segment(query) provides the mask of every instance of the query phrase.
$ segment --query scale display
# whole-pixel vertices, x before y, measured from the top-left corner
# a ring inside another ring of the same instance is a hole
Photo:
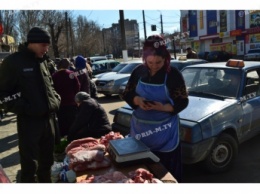
[[[145,144],[138,140],[132,137],[128,137],[128,138],[112,140],[109,141],[109,148],[108,150],[110,155],[116,162],[121,163],[126,162],[139,160],[146,159],[150,159],[155,162],[159,162],[159,158],[150,151],[150,150]]]

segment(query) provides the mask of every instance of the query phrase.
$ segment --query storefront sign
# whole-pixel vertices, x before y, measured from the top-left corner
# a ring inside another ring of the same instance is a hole
[[[256,49],[260,48],[260,44],[258,43],[254,44],[250,44],[250,47],[248,48],[252,49]]]
[[[203,14],[203,10],[201,11],[199,11],[200,21],[200,29],[204,29],[204,23]]]
[[[249,39],[250,43],[260,43],[260,33],[256,34],[251,34],[249,35]]]
[[[230,36],[241,36],[242,32],[242,30],[240,29],[236,30],[234,30],[230,31]]]
[[[233,53],[232,50],[232,43],[222,43],[220,44],[214,44],[210,45],[210,51],[224,51],[228,52]]]
[[[245,11],[243,10],[238,10],[234,11],[236,12],[236,29],[243,29],[244,31],[245,27]]]
[[[227,11],[225,10],[220,10],[219,15],[220,13],[220,32],[226,32],[227,30]]]
[[[194,43],[193,41],[193,46],[194,50],[198,52],[199,50],[200,52],[200,42],[199,41],[195,41]]]
[[[187,20],[188,19],[184,18],[182,20],[182,30],[183,32],[187,32],[188,28],[187,30]]]
[[[260,33],[260,27],[256,27],[254,28],[246,29],[246,33],[251,34],[256,33]]]
[[[260,27],[260,11],[259,10],[251,13],[250,14],[250,28],[259,27]]]
[[[219,38],[229,37],[231,35],[227,32],[219,32]]]
[[[199,39],[201,40],[205,40],[209,39],[218,38],[219,36],[219,34],[215,34],[217,35],[205,35],[207,36],[203,35],[205,36],[200,36]]]

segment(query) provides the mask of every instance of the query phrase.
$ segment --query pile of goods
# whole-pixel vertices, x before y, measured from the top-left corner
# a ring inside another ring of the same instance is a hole
[[[55,163],[52,167],[52,176],[53,182],[75,182],[76,178],[76,173],[73,174],[71,171],[76,172],[86,171],[86,170],[103,168],[111,166],[111,162],[108,157],[104,157],[107,151],[107,147],[110,140],[119,139],[125,138],[118,132],[113,132],[113,131],[98,139],[90,137],[80,139],[72,141],[71,143],[66,146],[65,150],[66,156],[63,162]]]
[[[143,168],[139,168],[136,170],[130,172],[126,175],[122,172],[115,170],[110,170],[106,173],[102,175],[94,175],[86,176],[82,179],[77,179],[76,174],[78,172],[82,172],[90,170],[95,170],[112,166],[111,165],[111,161],[106,155],[108,149],[109,141],[117,139],[123,139],[124,137],[118,132],[113,132],[113,131],[98,139],[91,137],[84,138],[72,141],[71,143],[66,146],[65,151],[66,155],[63,162],[55,162],[52,168],[52,181],[56,183],[57,182],[76,183],[163,183],[158,179],[154,178],[154,175],[147,170]]]
[[[148,170],[141,168],[137,169],[128,173],[129,176],[125,176],[122,172],[118,171],[113,171],[106,173],[102,175],[95,176],[93,175],[82,180],[79,180],[78,183],[161,183],[163,182],[158,179],[154,178],[152,172],[151,174]]]

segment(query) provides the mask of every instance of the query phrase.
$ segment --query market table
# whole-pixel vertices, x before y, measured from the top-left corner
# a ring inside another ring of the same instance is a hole
[[[108,157],[111,161],[111,166],[109,167],[99,169],[95,170],[89,170],[81,172],[77,172],[77,180],[75,181],[79,182],[93,175],[95,176],[100,175],[102,175],[112,171],[119,171],[126,175],[127,177],[129,172],[137,170],[138,168],[142,168],[147,170],[151,172],[154,176],[154,178],[156,178],[160,180],[164,183],[177,183],[177,181],[170,172],[168,172],[166,168],[159,162],[150,162],[136,163],[124,165],[121,165],[116,163],[110,158],[108,154],[104,157]]]

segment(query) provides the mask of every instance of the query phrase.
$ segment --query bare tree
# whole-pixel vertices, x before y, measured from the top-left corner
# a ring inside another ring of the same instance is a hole
[[[45,26],[41,21],[41,11],[35,10],[21,10],[20,12],[19,10],[18,16],[19,20],[18,21],[19,30],[21,39],[21,42],[26,42],[27,38],[27,35],[29,31],[32,27],[38,26],[45,27]]]
[[[66,33],[65,30],[65,11],[49,10],[45,10],[47,11],[43,11],[42,20],[49,28],[51,37],[52,44],[53,54],[55,58],[59,58],[60,56],[60,52],[62,52],[64,57],[64,53],[66,48],[66,39],[65,41],[63,37],[63,41],[59,41],[60,37],[61,37],[62,33]]]
[[[79,54],[85,56],[85,57],[94,55],[98,53],[98,54],[102,52],[103,45],[102,38],[102,33],[99,26],[93,21],[88,21],[86,17],[80,15],[76,18],[74,30],[75,30],[75,50],[77,55]]]

